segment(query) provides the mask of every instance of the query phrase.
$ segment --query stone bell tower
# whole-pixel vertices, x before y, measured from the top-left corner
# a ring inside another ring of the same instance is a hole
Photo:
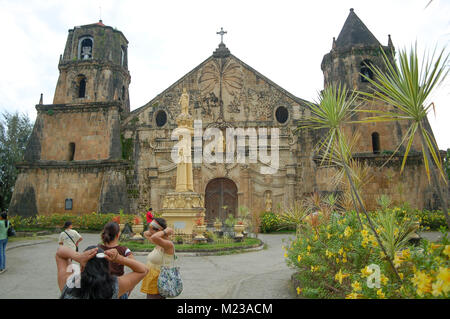
[[[128,41],[121,32],[103,24],[101,20],[97,23],[83,26],[75,27],[69,31],[64,53],[60,58],[59,65],[60,74],[54,96],[53,104],[119,101],[124,115],[129,114],[130,108],[128,89],[130,82],[130,75],[128,70],[127,51]]]
[[[330,84],[337,83],[345,84],[349,90],[356,90],[367,91],[369,87],[369,83],[360,73],[364,74],[373,79],[373,75],[367,66],[371,64],[384,69],[384,65],[381,50],[383,50],[389,59],[393,62],[394,48],[389,34],[388,37],[388,46],[382,46],[371,32],[359,18],[352,8],[351,10],[337,39],[333,38],[332,48],[330,52],[323,57],[321,68],[324,74],[324,87],[328,87]]]
[[[368,65],[373,65],[386,72],[386,70],[383,59],[383,51],[391,62],[394,63],[395,50],[390,35],[388,35],[388,45],[383,47],[380,43],[356,14],[352,8],[337,38],[333,38],[332,50],[323,57],[321,66],[324,76],[324,87],[335,84],[345,85],[350,91],[355,90],[365,92],[370,92],[372,88],[368,80],[361,75],[361,73],[372,79],[375,79],[373,74]],[[371,153],[376,155],[381,154],[385,151],[389,153],[395,150],[400,143],[402,139],[403,134],[406,130],[405,125],[397,122],[385,122],[383,123],[373,123],[352,125],[348,127],[349,132],[358,130],[361,136],[356,152],[367,154]],[[373,101],[365,104],[363,109],[391,110],[392,106]],[[420,150],[417,140],[413,145],[413,149]],[[358,113],[355,117],[362,117]]]
[[[24,162],[18,164],[19,173],[10,207],[10,213],[27,216],[58,213],[75,214],[82,214],[94,212],[115,213],[122,209],[127,212],[129,207],[126,186],[125,174],[128,164],[122,157],[120,130],[121,118],[125,117],[130,111],[128,91],[130,76],[127,66],[127,40],[121,32],[100,22],[76,27],[69,31],[64,53],[60,58],[58,66],[60,73],[55,92],[53,104],[44,104],[42,97],[36,106],[37,118],[24,157]]]

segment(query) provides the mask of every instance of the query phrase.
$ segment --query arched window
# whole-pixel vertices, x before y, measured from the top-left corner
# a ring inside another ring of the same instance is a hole
[[[369,68],[372,66],[372,62],[369,60],[363,60],[365,61],[361,62],[360,75],[360,81],[363,82],[369,82],[366,77],[371,78],[369,79],[373,80],[373,73],[371,69]]]
[[[121,66],[126,67],[127,65],[127,48],[123,46],[121,46]]]
[[[93,38],[89,36],[85,37],[83,37],[79,40],[78,53],[78,59],[83,60],[92,59],[93,45]]]
[[[380,152],[380,141],[379,134],[377,132],[373,132],[375,133],[372,133],[372,143],[373,153],[375,154],[379,154]]]
[[[79,76],[78,77],[78,98],[85,98],[86,96],[86,81],[87,81],[85,76],[81,75]]]
[[[122,86],[122,101],[124,101],[125,100],[126,92],[125,88],[126,87]]]
[[[68,160],[71,161],[75,160],[74,159],[75,151],[75,143],[71,142],[70,144],[69,142],[69,156]]]

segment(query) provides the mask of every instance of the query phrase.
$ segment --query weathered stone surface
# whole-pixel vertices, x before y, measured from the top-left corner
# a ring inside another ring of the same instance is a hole
[[[130,113],[128,90],[130,76],[127,67],[127,41],[121,32],[99,23],[73,28],[69,33],[64,54],[59,64],[60,74],[52,105],[37,105],[38,115],[16,185],[11,208],[18,214],[29,215],[63,212],[65,198],[73,198],[74,205],[73,212],[81,214],[94,211],[118,212],[121,207],[127,212],[141,212],[151,207],[155,210],[168,209],[164,197],[176,187],[176,166],[170,155],[175,142],[170,138],[181,110],[179,102],[184,88],[191,97],[187,108],[193,119],[202,121],[201,133],[210,128],[216,128],[225,133],[228,128],[240,128],[262,134],[262,129],[268,129],[267,135],[272,136],[271,128],[279,129],[279,167],[271,174],[261,173],[265,165],[260,158],[255,162],[250,162],[249,157],[256,143],[249,145],[248,138],[244,150],[246,154],[245,162],[221,163],[196,163],[193,153],[193,191],[203,196],[211,182],[217,179],[227,179],[235,188],[226,189],[220,196],[230,196],[237,201],[236,207],[245,206],[252,212],[262,212],[267,209],[269,200],[273,210],[289,206],[315,192],[341,194],[342,188],[331,183],[336,168],[321,167],[315,158],[315,146],[327,133],[323,130],[296,130],[300,119],[310,116],[311,112],[306,102],[288,92],[233,55],[223,43],[210,57],[146,104]],[[357,160],[370,166],[373,177],[366,187],[364,195],[368,210],[375,208],[377,198],[382,194],[388,195],[396,202],[409,201],[412,206],[420,208],[437,208],[439,204],[428,182],[420,156],[421,147],[417,139],[412,146],[413,155],[400,175],[401,157],[396,157],[387,164],[383,164],[398,146],[407,130],[408,123],[396,123],[349,124],[344,130],[347,135],[359,133],[360,137],[355,150]],[[354,12],[350,12],[349,21],[322,62],[325,87],[337,83],[345,84],[351,89],[370,91],[370,86],[360,78],[360,70],[368,62],[383,68],[381,49],[392,59],[392,43],[380,48],[375,37],[367,39],[357,34],[344,34],[350,30],[371,34]],[[93,39],[92,57],[84,60],[79,58],[80,42],[87,35]],[[362,101],[364,109],[392,110],[392,106]],[[81,77],[86,79],[85,97],[79,97]],[[192,142],[193,149],[202,150],[210,142],[203,140],[201,146],[197,147],[195,138]],[[70,142],[75,144],[74,159],[70,161]],[[238,214],[237,209],[224,208],[224,212]],[[207,208],[205,218],[211,222],[210,217],[214,216]],[[352,119],[357,120],[363,117],[357,113]]]

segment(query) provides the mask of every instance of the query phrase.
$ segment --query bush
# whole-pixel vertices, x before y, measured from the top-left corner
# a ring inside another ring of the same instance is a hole
[[[297,293],[303,297],[312,298],[444,298],[450,297],[450,271],[449,266],[450,246],[445,235],[442,244],[433,244],[423,240],[420,247],[415,247],[410,244],[404,245],[400,250],[395,252],[394,264],[402,280],[398,279],[378,244],[364,217],[362,218],[363,226],[362,230],[355,212],[348,212],[343,216],[332,214],[328,223],[323,223],[314,228],[308,223],[302,224],[299,228],[299,235],[295,240],[291,240],[286,250],[285,255],[288,265],[299,270],[296,275],[299,282]],[[390,210],[389,214],[396,214],[394,234],[402,234],[402,221],[408,221],[409,217],[400,217],[394,210]],[[379,266],[379,287],[370,287],[372,275]],[[382,237],[386,237],[386,230],[378,226],[377,231]],[[374,224],[378,221],[377,213],[372,213]]]
[[[427,210],[416,210],[409,214],[411,215],[419,221],[423,230],[434,230],[434,231],[438,230],[442,227],[447,228],[447,224],[443,212],[439,210],[435,210],[431,211]]]
[[[16,230],[21,231],[40,229],[58,229],[63,227],[64,223],[68,220],[72,221],[74,229],[93,230],[97,231],[102,230],[105,224],[113,220],[113,218],[117,217],[117,214],[102,214],[93,212],[93,213],[80,216],[64,214],[40,215],[33,217],[12,216],[8,218]],[[131,224],[135,215],[131,215],[121,214],[121,222]]]
[[[271,212],[267,212],[262,215],[261,220],[260,226],[262,234],[263,233],[268,233],[279,230],[282,226],[281,225],[280,218],[275,213]]]

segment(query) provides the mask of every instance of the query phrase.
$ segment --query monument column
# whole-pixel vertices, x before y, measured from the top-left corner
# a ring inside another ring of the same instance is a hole
[[[193,133],[193,119],[189,112],[189,96],[184,88],[179,102],[181,109],[181,113],[176,119],[178,127],[174,133],[179,136],[179,140],[175,147],[177,154],[175,161],[177,164],[177,170],[175,191],[168,192],[162,199],[162,217],[166,219],[167,223],[176,231],[178,230],[186,234],[192,234],[196,219],[203,219],[205,215],[204,200],[204,195],[195,192],[193,182],[192,152],[191,137]]]

